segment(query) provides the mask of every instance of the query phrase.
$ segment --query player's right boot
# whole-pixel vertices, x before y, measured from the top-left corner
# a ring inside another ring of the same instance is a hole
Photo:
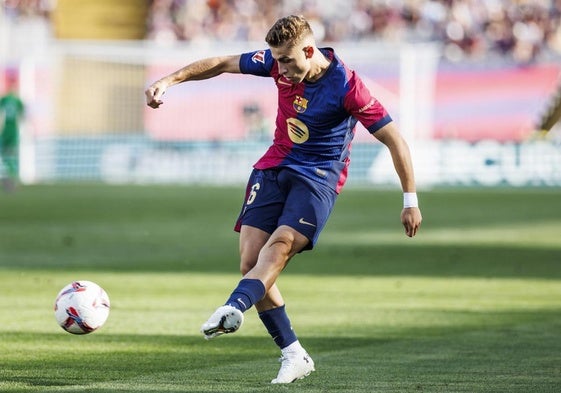
[[[234,307],[229,305],[225,305],[218,308],[202,326],[200,332],[204,334],[204,338],[208,340],[223,334],[232,333],[238,330],[242,324],[244,319],[243,314],[241,311]]]

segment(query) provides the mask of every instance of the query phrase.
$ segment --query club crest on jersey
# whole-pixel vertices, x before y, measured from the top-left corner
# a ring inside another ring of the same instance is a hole
[[[294,110],[298,113],[302,113],[306,111],[308,102],[308,100],[300,96],[296,95],[296,97],[293,102],[293,106]]]
[[[265,62],[265,51],[263,50],[261,50],[253,54],[252,58],[251,58],[254,63],[258,63],[257,62],[264,64]]]

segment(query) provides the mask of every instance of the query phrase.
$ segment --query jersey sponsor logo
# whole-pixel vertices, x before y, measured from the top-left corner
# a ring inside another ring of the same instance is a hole
[[[309,130],[307,126],[301,121],[295,118],[289,118],[285,121],[287,122],[287,127],[288,135],[290,139],[293,143],[300,144],[306,142],[309,138]]]
[[[251,59],[254,63],[258,63],[257,62],[264,64],[265,62],[265,51],[263,50],[261,50],[255,53],[254,54]]]
[[[358,110],[359,113],[361,113],[365,111],[374,105],[375,101],[374,98],[370,98],[372,99],[365,105]]]
[[[305,112],[307,108],[308,100],[298,95],[296,95],[296,97],[293,102],[293,107],[296,112],[301,113]]]

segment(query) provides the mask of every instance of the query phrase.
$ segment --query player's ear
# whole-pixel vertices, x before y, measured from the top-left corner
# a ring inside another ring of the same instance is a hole
[[[313,46],[305,46],[307,47],[303,48],[306,58],[312,58],[313,54],[314,54],[314,50]]]

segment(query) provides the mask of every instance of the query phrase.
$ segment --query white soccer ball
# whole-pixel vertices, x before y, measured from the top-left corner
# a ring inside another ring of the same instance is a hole
[[[75,281],[65,286],[57,295],[54,307],[54,312],[56,320],[61,327],[68,332],[74,334],[87,334],[92,332],[103,326],[109,316],[110,306],[110,301],[106,291],[97,284],[90,281],[80,280],[82,281]]]

